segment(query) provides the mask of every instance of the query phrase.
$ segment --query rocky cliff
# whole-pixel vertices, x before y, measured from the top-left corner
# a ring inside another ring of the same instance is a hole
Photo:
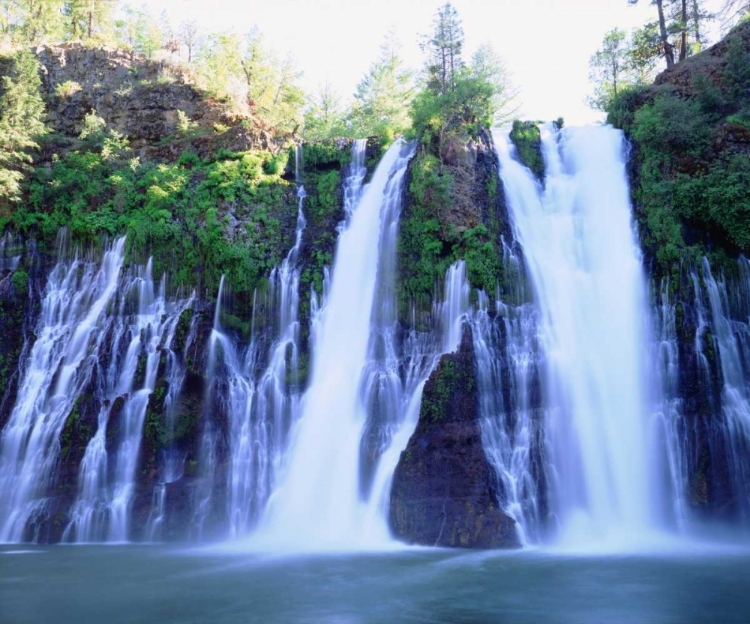
[[[514,520],[502,511],[495,486],[496,476],[485,455],[479,421],[478,394],[471,330],[465,326],[461,345],[456,353],[445,355],[425,385],[417,427],[401,457],[394,475],[390,501],[390,523],[394,535],[407,542],[423,545],[468,548],[506,548],[519,546]]]
[[[221,148],[237,152],[252,150],[278,151],[288,143],[288,137],[280,136],[253,117],[237,113],[228,103],[218,101],[197,87],[189,71],[169,61],[152,61],[129,51],[105,48],[91,48],[75,43],[56,46],[42,46],[35,50],[40,66],[44,97],[47,103],[47,123],[54,132],[71,137],[78,137],[83,130],[86,116],[93,113],[104,119],[108,127],[126,137],[133,148],[152,158],[176,159],[185,151],[191,150],[206,158]]]

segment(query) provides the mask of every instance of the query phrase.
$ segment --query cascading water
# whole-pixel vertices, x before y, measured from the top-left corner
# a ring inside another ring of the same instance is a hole
[[[107,250],[100,266],[85,262],[77,257],[72,262],[59,262],[49,276],[43,299],[36,340],[24,365],[16,404],[0,439],[0,542],[16,542],[33,537],[34,519],[47,513],[47,488],[53,478],[60,452],[60,436],[77,398],[89,381],[107,331],[108,321],[106,309],[115,294],[124,257],[125,239],[121,238]]]
[[[164,346],[167,359],[166,381],[167,387],[163,410],[164,414],[165,437],[169,440],[173,440],[175,436],[178,416],[178,404],[185,380],[186,372],[185,362],[189,350],[195,341],[197,329],[197,316],[193,314],[181,356],[173,351],[172,347],[175,331],[170,331]],[[160,479],[154,490],[151,512],[147,523],[146,536],[147,541],[157,541],[162,535],[162,531],[166,518],[166,501],[167,485],[177,482],[184,476],[185,462],[185,453],[172,444],[163,449],[160,459]],[[195,291],[185,304],[184,311],[192,308],[195,298]]]
[[[546,362],[546,378],[543,382],[544,399],[549,408],[543,425],[551,445],[550,509],[560,522],[564,540],[589,543],[598,541],[613,547],[637,540],[653,526],[650,485],[648,425],[647,417],[653,389],[647,385],[645,361],[649,343],[647,306],[639,252],[633,233],[622,134],[604,126],[567,129],[557,133],[547,127],[542,134],[546,173],[544,189],[529,170],[518,162],[507,132],[494,132],[502,179],[517,240],[523,248],[539,310],[539,331]]]
[[[700,341],[696,338],[696,346],[701,363],[705,367],[707,378],[711,375],[709,357],[703,350],[702,342],[706,340],[706,332],[710,329],[710,351],[717,364],[720,388],[718,394],[723,420],[718,427],[723,437],[720,445],[724,450],[737,510],[743,516],[750,516],[750,387],[748,381],[750,377],[750,262],[744,258],[739,259],[738,277],[729,288],[724,277],[715,280],[708,260],[704,257],[702,267],[702,282],[708,304],[705,308],[697,274],[692,274],[697,291],[696,304],[699,318],[702,323]]]
[[[102,541],[124,542],[129,539],[130,511],[135,491],[135,474],[139,459],[146,411],[155,387],[157,369],[163,353],[167,354],[168,362],[175,362],[170,348],[180,314],[192,304],[192,298],[172,304],[167,303],[164,278],[156,292],[150,263],[121,279],[117,312],[108,314],[109,331],[112,338],[108,341],[109,363],[99,383],[99,410],[96,432],[86,448],[79,471],[79,494],[70,512],[71,519],[62,539],[80,542]],[[112,457],[107,449],[108,429],[116,427],[118,434]],[[116,423],[110,423],[115,404],[119,406]],[[143,378],[140,388],[133,388],[137,382],[141,367]],[[172,393],[179,393],[176,379]],[[137,308],[132,309],[134,296]]]
[[[669,293],[670,287],[669,281],[665,280],[661,285],[658,302],[653,315],[656,322],[655,341],[656,350],[653,359],[658,368],[654,372],[660,381],[662,388],[662,401],[655,411],[659,417],[654,423],[656,427],[655,436],[663,450],[657,457],[663,457],[664,466],[657,474],[667,474],[666,495],[664,499],[664,516],[670,524],[683,533],[686,529],[689,516],[687,505],[688,483],[688,434],[682,412],[683,404],[679,386],[680,380],[679,359],[675,305],[670,299]]]
[[[536,309],[530,304],[512,306],[496,300],[497,319],[491,317],[488,296],[480,291],[477,308],[471,318],[473,332],[483,440],[487,455],[498,476],[501,502],[506,512],[516,519],[521,543],[539,542],[544,534],[544,525],[548,510],[546,506],[546,492],[548,451],[543,427],[545,413],[539,404],[540,347],[538,343]]]
[[[376,300],[377,273],[381,257],[379,239],[393,246],[400,207],[403,177],[412,151],[397,141],[388,150],[352,213],[348,227],[339,237],[331,285],[320,323],[316,330],[310,385],[302,401],[302,413],[291,444],[288,467],[283,480],[270,502],[264,521],[264,538],[266,542],[302,548],[327,547],[366,541],[368,536],[362,534],[367,507],[360,496],[359,448],[368,414],[360,390],[367,359],[373,307]],[[391,327],[392,313],[386,310],[379,324],[381,328]],[[382,341],[384,360],[388,360],[387,347]],[[349,189],[350,202],[356,195]]]
[[[226,405],[228,428],[227,512],[230,536],[235,537],[247,533],[255,524],[273,488],[287,448],[289,430],[297,418],[300,391],[299,372],[300,330],[299,321],[299,288],[300,274],[298,260],[307,223],[304,214],[305,189],[301,182],[302,148],[298,145],[295,154],[298,206],[295,243],[280,266],[271,272],[265,308],[277,311],[275,318],[271,319],[272,334],[269,348],[267,327],[257,328],[254,316],[249,345],[243,350],[222,330],[220,305],[223,289],[222,279],[213,330],[210,339],[209,376],[212,380],[210,400],[217,400],[220,394]],[[208,422],[202,451],[206,486],[200,488],[197,525],[202,526],[208,511],[216,477],[215,429]],[[256,292],[253,309],[257,309],[258,297]]]

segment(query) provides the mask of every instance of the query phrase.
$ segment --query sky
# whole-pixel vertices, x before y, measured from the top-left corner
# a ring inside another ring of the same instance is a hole
[[[402,41],[405,60],[415,68],[420,68],[424,60],[419,47],[419,35],[428,33],[435,13],[445,0],[149,0],[147,7],[156,14],[165,11],[174,25],[186,20],[196,20],[206,32],[228,30],[246,32],[256,25],[272,48],[282,55],[291,53],[303,73],[302,86],[311,92],[328,81],[340,95],[348,96],[376,58],[385,33],[392,28]],[[626,0],[452,0],[463,21],[467,59],[482,42],[489,42],[505,61],[520,91],[521,117],[548,121],[563,116],[567,123],[586,123],[598,119],[600,115],[586,106],[585,98],[591,89],[588,79],[588,60],[600,45],[605,32],[617,27],[629,30],[655,18],[655,9],[648,0],[643,0],[636,6],[629,6]],[[708,0],[715,5],[721,0]]]

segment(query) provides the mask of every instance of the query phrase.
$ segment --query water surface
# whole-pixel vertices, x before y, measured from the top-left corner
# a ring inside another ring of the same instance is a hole
[[[0,621],[12,623],[82,622],[133,623],[288,623],[493,623],[636,624],[750,623],[750,554],[727,551],[717,554],[588,557],[536,552],[488,553],[418,550],[384,554],[277,557],[152,546],[101,547],[89,546],[26,548],[0,547]]]

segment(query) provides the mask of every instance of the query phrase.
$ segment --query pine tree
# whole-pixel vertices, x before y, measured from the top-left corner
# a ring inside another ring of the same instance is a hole
[[[492,105],[494,114],[494,122],[500,125],[510,120],[519,112],[516,103],[518,96],[518,89],[512,85],[510,74],[506,67],[504,62],[489,43],[482,43],[472,57],[471,70],[473,76],[491,85],[493,89]]]
[[[350,119],[358,136],[393,136],[403,133],[409,126],[409,106],[413,97],[413,73],[405,68],[401,53],[401,45],[394,33],[388,32],[380,49],[380,56],[357,86],[355,94],[355,102]]]
[[[67,19],[68,37],[75,39],[91,40],[96,38],[101,39],[106,39],[113,26],[113,16],[116,0],[65,0],[63,12]]]
[[[429,87],[442,93],[454,90],[458,73],[463,66],[462,55],[464,43],[464,35],[461,21],[455,8],[450,3],[446,3],[439,10],[433,24],[433,32],[422,43],[422,49],[428,54],[428,61]]]
[[[309,101],[309,106],[304,116],[304,135],[306,140],[313,141],[349,135],[350,131],[346,124],[344,110],[341,96],[335,92],[330,83],[325,83],[312,95]]]
[[[665,0],[651,0],[651,4],[657,7],[658,20],[660,41],[663,53],[668,69],[671,69],[675,65],[674,52],[674,46],[670,41],[666,14],[665,13]],[[628,4],[637,4],[640,0],[628,0]]]
[[[11,56],[0,59],[3,66],[0,82],[0,201],[19,201],[21,193],[21,183],[32,160],[30,151],[38,147],[37,138],[45,132],[43,120],[45,108],[40,92],[41,82],[38,63],[32,52],[24,50]]]

